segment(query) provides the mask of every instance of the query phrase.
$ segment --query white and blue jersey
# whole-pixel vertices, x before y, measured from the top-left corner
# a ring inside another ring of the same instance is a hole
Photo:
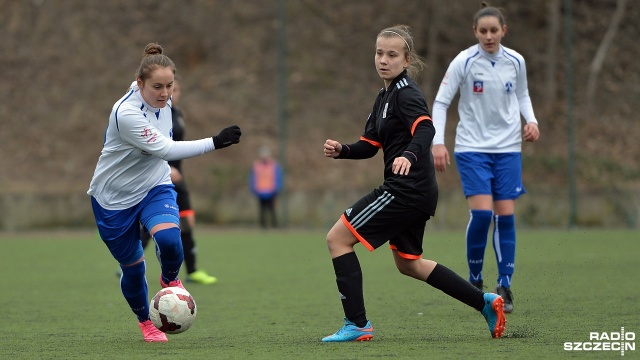
[[[159,185],[171,185],[169,160],[176,160],[198,155],[214,149],[212,138],[206,138],[201,140],[176,142],[172,140],[172,124],[171,101],[163,108],[153,108],[145,102],[136,83],[133,82],[128,92],[114,104],[105,135],[103,148],[87,193],[95,198],[101,207],[108,210],[120,210],[127,209],[141,202],[151,189]]]
[[[460,97],[458,106],[459,122],[456,131],[455,152],[507,153],[521,151],[521,113],[527,122],[537,123],[529,96],[525,61],[523,57],[514,50],[501,46],[497,53],[491,54],[483,50],[480,45],[476,44],[459,53],[451,63],[440,85],[433,107],[433,120],[436,132],[433,144],[444,144],[444,133],[447,109],[459,91]]]

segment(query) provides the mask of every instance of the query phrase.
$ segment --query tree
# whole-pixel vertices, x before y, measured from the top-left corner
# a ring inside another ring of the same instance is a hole
[[[590,111],[592,106],[596,88],[597,88],[598,76],[602,68],[606,56],[611,45],[615,38],[618,29],[624,15],[627,0],[618,0],[616,8],[606,33],[602,41],[590,66],[589,76],[587,85],[586,108]]]

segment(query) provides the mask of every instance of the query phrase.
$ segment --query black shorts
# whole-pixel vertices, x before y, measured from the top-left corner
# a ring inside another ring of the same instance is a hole
[[[398,250],[398,255],[408,259],[420,259],[423,251],[422,246],[425,227],[430,215],[400,201],[393,195],[387,191],[377,188],[359,200],[344,212],[341,218],[343,222],[363,245],[371,252],[389,241],[391,250]]]
[[[191,207],[189,193],[188,189],[186,185],[185,181],[181,181],[175,184],[174,184],[177,195],[177,204],[180,211],[181,217],[185,216],[189,214],[193,214],[193,211]]]

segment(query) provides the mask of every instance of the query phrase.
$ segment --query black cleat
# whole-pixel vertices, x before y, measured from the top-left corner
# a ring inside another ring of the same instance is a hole
[[[502,286],[498,286],[496,289],[496,294],[500,295],[503,298],[504,302],[504,306],[503,311],[506,313],[510,313],[512,312],[514,308],[513,303],[513,297],[512,293],[510,289]]]
[[[483,281],[481,279],[480,281],[474,282],[472,280],[471,284],[475,287],[479,289],[479,290],[484,292],[483,287],[484,289],[483,285]]]

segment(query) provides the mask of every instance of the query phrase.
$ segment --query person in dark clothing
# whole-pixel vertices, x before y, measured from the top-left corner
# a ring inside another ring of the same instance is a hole
[[[384,87],[379,91],[359,141],[347,145],[329,138],[324,145],[324,157],[338,159],[370,159],[382,148],[384,156],[384,183],[348,207],[328,233],[326,238],[333,265],[338,289],[344,312],[344,324],[336,333],[323,338],[322,342],[367,341],[374,337],[373,326],[367,317],[364,303],[362,271],[353,246],[360,243],[371,251],[389,242],[394,261],[400,273],[425,282],[481,312],[488,324],[492,337],[502,337],[506,321],[503,311],[503,300],[499,295],[483,292],[448,268],[431,260],[422,258],[422,243],[426,223],[436,212],[438,189],[431,150],[431,146],[435,131],[424,96],[413,78],[425,63],[415,52],[409,26],[397,25],[383,30],[376,37],[375,65],[379,76],[383,79]]]

